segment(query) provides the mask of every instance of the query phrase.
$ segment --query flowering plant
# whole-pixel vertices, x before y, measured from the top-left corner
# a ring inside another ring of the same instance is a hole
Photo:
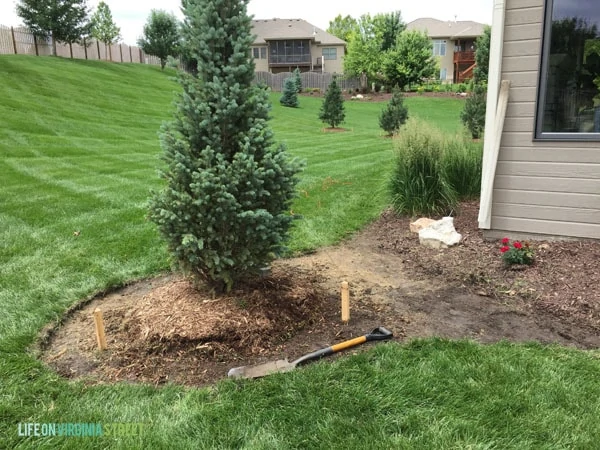
[[[534,261],[534,256],[533,251],[530,247],[528,242],[513,241],[511,246],[510,238],[502,238],[502,247],[499,249],[502,254],[502,259],[506,266],[517,265],[531,265]]]

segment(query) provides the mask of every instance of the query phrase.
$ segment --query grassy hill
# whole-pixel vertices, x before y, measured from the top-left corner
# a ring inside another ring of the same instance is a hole
[[[162,121],[169,119],[173,95],[178,89],[171,72],[148,66],[21,56],[0,56],[0,351],[0,448],[307,448],[369,448],[376,442],[386,449],[419,446],[423,448],[537,448],[559,436],[558,447],[586,446],[599,431],[596,419],[599,410],[596,359],[580,352],[503,344],[488,347],[438,341],[403,347],[390,344],[363,355],[238,388],[229,381],[209,390],[134,385],[96,386],[67,382],[42,365],[27,352],[40,329],[81,298],[132,279],[146,277],[169,268],[168,256],[153,225],[145,220],[148,191],[160,187],[158,130]],[[286,143],[292,153],[308,161],[294,210],[305,217],[294,230],[291,250],[301,251],[333,243],[375,217],[387,203],[385,184],[392,154],[392,141],[381,138],[376,120],[382,104],[347,103],[347,133],[322,133],[317,117],[320,99],[302,97],[300,110],[280,108],[277,94],[273,94],[273,125],[277,140]],[[18,424],[27,422],[147,423],[143,436],[91,438],[27,438],[18,436]],[[459,131],[460,100],[413,98],[407,100],[411,115],[433,121],[449,133]],[[370,364],[373,354],[380,363]]]

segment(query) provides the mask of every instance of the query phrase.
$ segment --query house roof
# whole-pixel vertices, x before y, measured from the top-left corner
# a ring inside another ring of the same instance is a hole
[[[430,18],[419,18],[407,24],[407,30],[425,31],[430,38],[442,38],[455,39],[480,37],[484,32],[485,24],[472,21],[446,21]]]
[[[253,33],[257,35],[253,44],[264,44],[269,40],[296,39],[307,39],[314,40],[317,44],[334,45],[345,45],[346,42],[307,22],[301,19],[281,19],[275,18],[264,20],[253,20]]]

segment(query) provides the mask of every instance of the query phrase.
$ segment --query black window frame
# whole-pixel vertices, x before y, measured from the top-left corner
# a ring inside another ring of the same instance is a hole
[[[554,4],[554,0],[545,0],[545,5],[540,56],[540,65],[536,103],[536,113],[535,120],[534,141],[566,141],[571,142],[575,141],[584,142],[600,142],[600,132],[543,132],[543,122],[545,111],[545,105],[547,90],[547,79],[549,67],[549,63],[553,17],[552,16]]]

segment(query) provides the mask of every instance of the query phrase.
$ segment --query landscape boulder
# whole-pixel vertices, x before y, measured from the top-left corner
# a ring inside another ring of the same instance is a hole
[[[427,218],[420,218],[414,222],[410,223],[410,231],[414,233],[418,233],[421,229],[425,228],[436,222],[435,220]]]
[[[435,249],[446,248],[458,244],[462,238],[461,234],[457,233],[453,224],[453,217],[445,217],[440,220],[432,223],[419,231],[419,240],[421,245]]]

